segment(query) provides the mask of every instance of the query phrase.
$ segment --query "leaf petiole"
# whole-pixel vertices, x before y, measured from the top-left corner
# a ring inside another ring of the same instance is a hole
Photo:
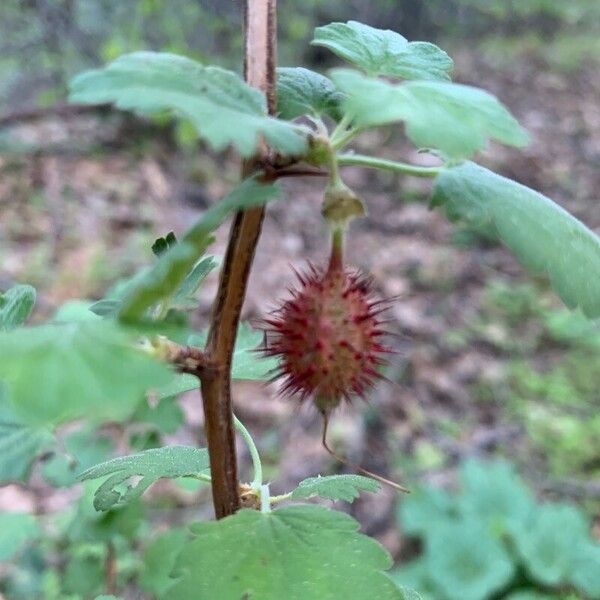
[[[363,129],[350,126],[351,121],[349,117],[345,115],[332,133],[330,140],[332,149],[338,150],[347,144],[354,138],[361,133]]]
[[[258,451],[254,441],[250,433],[237,417],[234,415],[233,419],[235,429],[238,431],[245,441],[250,453],[254,470],[254,478],[251,484],[252,489],[259,491],[262,485],[262,465]]]
[[[294,492],[288,492],[288,493],[280,495],[270,497],[270,504],[276,504],[287,500],[291,498],[293,493]]]
[[[363,155],[351,153],[337,154],[337,164],[340,166],[361,166],[367,168],[378,169],[426,178],[435,177],[442,173],[446,168],[442,166],[438,167],[425,167],[384,159]]]

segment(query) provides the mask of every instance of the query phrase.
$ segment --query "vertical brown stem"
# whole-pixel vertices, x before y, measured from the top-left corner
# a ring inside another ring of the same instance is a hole
[[[247,282],[260,232],[264,215],[262,207],[237,213],[232,225],[216,298],[206,348],[208,359],[215,369],[202,375],[201,382],[207,440],[210,457],[213,500],[216,515],[218,519],[234,513],[240,507],[239,492],[230,389],[231,380],[230,375],[232,357],[242,305],[245,297]],[[245,0],[245,78],[249,84],[265,93],[270,114],[275,110],[276,18],[276,0]],[[262,146],[257,155],[243,165],[242,176],[246,177],[253,172],[256,161],[266,159],[266,148]]]

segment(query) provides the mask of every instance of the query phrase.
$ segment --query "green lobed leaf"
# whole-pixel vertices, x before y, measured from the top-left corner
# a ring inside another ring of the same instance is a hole
[[[70,102],[88,104],[113,103],[119,108],[151,113],[167,110],[174,111],[191,120],[197,131],[217,152],[232,144],[244,157],[254,154],[261,135],[280,153],[288,155],[300,155],[305,149],[305,137],[298,126],[267,116],[265,96],[249,86],[235,73],[216,67],[206,67],[188,58],[168,53],[138,52],[122,56],[102,69],[89,71],[78,76],[70,84]]]
[[[360,491],[365,491],[375,493],[380,489],[379,483],[373,479],[357,475],[333,475],[335,476],[317,477],[313,477],[303,480],[293,492],[291,497],[293,500],[308,499],[314,497],[320,497],[332,500],[343,500],[347,502],[353,502],[359,495]]]
[[[576,552],[581,545],[587,541],[585,521],[579,511],[572,506],[559,504],[545,504],[537,508],[534,518],[529,525],[520,529],[514,537],[517,549],[524,563],[527,570],[534,579],[542,584],[554,586],[560,583],[564,583],[569,579]]]
[[[398,517],[401,530],[407,535],[424,536],[430,531],[453,517],[455,507],[455,503],[448,493],[443,490],[428,487],[416,490],[402,499],[398,509]]]
[[[27,479],[33,463],[41,454],[53,445],[54,437],[50,430],[44,427],[34,427],[23,424],[18,418],[9,403],[5,391],[4,386],[0,385],[0,485],[12,481],[22,481]]]
[[[359,128],[367,128],[400,121],[405,123],[407,136],[417,147],[437,149],[452,159],[470,158],[475,152],[484,148],[489,139],[513,146],[525,146],[529,137],[508,110],[492,95],[478,88],[447,82],[425,81],[413,81],[397,85],[365,76],[356,71],[345,69],[337,69],[332,72],[332,78],[338,88],[347,95],[344,108]]]
[[[416,591],[412,589],[406,589],[408,588],[401,587],[401,591],[403,595],[403,600],[423,600],[421,595]]]
[[[52,322],[57,323],[65,323],[81,321],[91,321],[96,320],[100,317],[91,309],[96,303],[87,300],[75,299],[66,302],[57,309],[52,318]]]
[[[518,590],[505,597],[505,600],[556,600],[556,596],[552,596],[545,594],[539,592],[534,590]]]
[[[220,225],[231,212],[261,205],[275,198],[280,192],[278,185],[266,185],[259,183],[254,177],[244,181],[222,200],[205,212],[201,218],[184,236],[181,241],[162,253],[155,264],[129,288],[119,312],[119,317],[125,321],[135,321],[140,319],[147,310],[163,299],[169,298],[176,293],[198,260],[204,253],[213,240],[212,232]]]
[[[105,546],[108,542],[119,539],[136,540],[140,538],[147,529],[148,520],[143,503],[138,500],[125,506],[120,506],[108,512],[98,512],[93,505],[93,499],[97,486],[96,482],[86,481],[83,485],[83,494],[76,503],[75,510],[70,513],[70,518],[63,521],[61,533],[70,545],[77,545],[81,543],[98,543]]]
[[[384,572],[392,564],[389,555],[376,541],[357,533],[358,523],[347,515],[321,507],[307,505],[282,508],[269,513],[245,509],[218,521],[202,523],[194,526],[195,539],[184,546],[176,566],[176,573],[181,576],[164,597],[170,600],[196,600],[222,598],[254,598],[262,600],[336,600],[343,598],[350,600],[363,600],[369,598],[402,600],[403,594]]]
[[[575,550],[570,570],[569,579],[572,584],[587,597],[592,600],[596,600],[600,599],[600,543],[590,540],[579,544]]]
[[[16,285],[0,295],[0,332],[11,330],[23,324],[29,316],[34,306],[36,299],[36,291],[32,286],[26,285]]]
[[[472,459],[466,461],[461,465],[460,478],[462,486],[462,491],[458,498],[459,510],[465,519],[480,519],[499,535],[513,531],[524,526],[530,516],[536,508],[535,501],[532,495],[515,472],[514,467],[505,461],[483,462]]]
[[[323,75],[302,67],[277,68],[277,112],[281,118],[290,120],[305,115],[317,116],[326,115],[337,121],[342,117],[341,104],[343,96],[336,88],[332,81]]]
[[[2,512],[0,515],[0,562],[7,561],[16,555],[24,544],[40,536],[40,529],[35,517],[31,514]]]
[[[407,598],[411,597],[409,594],[414,589],[422,593],[430,592],[430,585],[427,580],[427,563],[423,558],[414,559],[406,563],[400,564],[398,568],[391,572],[390,575],[395,582],[400,586],[404,588]]]
[[[542,194],[472,163],[467,163],[458,167],[446,170],[438,177],[432,201],[432,206],[444,206],[450,219],[475,224],[489,223],[494,226],[500,239],[512,250],[525,267],[537,274],[543,274],[549,277],[551,286],[569,308],[579,307],[588,318],[600,317],[600,278],[595,276],[600,270],[600,238],[574,217]]]
[[[239,325],[234,349],[232,367],[232,378],[240,380],[256,380],[260,381],[268,379],[278,364],[277,359],[271,358],[264,358],[257,350],[263,342],[264,332],[251,328],[246,322]],[[200,335],[191,335],[187,343],[202,347],[205,343],[207,333]]]
[[[316,29],[312,44],[328,48],[338,56],[360,68],[370,75],[380,75],[415,80],[447,80],[453,67],[453,61],[445,52],[435,45],[427,42],[409,42],[401,35],[394,31],[377,29],[355,21],[349,21],[345,23],[337,22]]]
[[[44,461],[42,472],[45,480],[55,487],[69,487],[77,483],[77,473],[94,465],[108,457],[113,449],[113,443],[111,438],[97,434],[95,430],[86,428],[67,435],[63,441],[64,453],[57,452],[48,460]]]
[[[173,434],[182,426],[185,421],[185,416],[181,408],[173,396],[163,396],[156,402],[146,398],[139,404],[131,420],[136,423],[144,423],[156,431],[165,434]],[[196,389],[199,386],[198,379],[194,378],[196,381]],[[162,394],[160,390],[156,394]],[[175,378],[174,383],[178,382]]]
[[[20,329],[0,335],[0,377],[7,385],[11,405],[19,419],[28,424],[52,424],[85,416],[92,419],[121,420],[130,415],[145,392],[165,386],[174,376],[168,365],[159,362],[136,347],[136,337],[130,332],[109,321],[98,320],[49,325]]]
[[[153,483],[162,478],[174,478],[197,475],[206,472],[209,468],[209,458],[207,449],[183,446],[174,446],[151,449],[137,454],[113,459],[90,468],[80,474],[78,478],[82,481],[108,476],[107,480],[97,489],[94,495],[94,507],[99,511],[105,511],[121,504],[127,504],[140,497]],[[129,479],[138,476],[142,479],[134,486],[128,486],[125,492],[119,491],[118,487]]]
[[[159,597],[165,596],[167,591],[172,587],[175,581],[170,575],[179,553],[190,536],[186,530],[180,529],[171,529],[171,530],[153,539],[144,552],[143,563],[143,569],[139,578],[139,584],[142,590]]]
[[[68,547],[64,553],[65,564],[62,579],[62,591],[68,598],[71,594],[76,598],[86,598],[95,597],[104,589],[105,579],[105,567],[107,547],[103,544],[92,542]]]
[[[491,536],[488,530],[479,521],[461,521],[449,521],[430,531],[427,542],[425,555],[428,567],[428,577],[438,590],[440,595],[449,600],[487,600],[509,583],[515,573],[515,567],[503,546]]]
[[[240,323],[234,349],[231,376],[235,380],[265,381],[269,379],[278,364],[277,358],[264,358],[256,350],[261,345],[263,338],[263,332],[253,329],[245,323]],[[167,386],[158,391],[161,397],[175,396],[191,390],[198,390],[199,386],[198,378],[192,375],[184,374],[176,376]],[[206,340],[207,332],[200,334],[193,334],[188,338],[187,343],[192,346],[203,347]]]

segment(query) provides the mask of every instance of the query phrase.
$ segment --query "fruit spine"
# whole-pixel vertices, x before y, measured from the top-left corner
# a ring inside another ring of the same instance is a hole
[[[284,393],[298,396],[302,401],[310,397],[319,411],[326,417],[345,399],[349,401],[354,397],[364,397],[367,391],[381,376],[377,369],[386,363],[385,355],[391,352],[381,340],[386,333],[380,315],[387,307],[387,300],[373,300],[371,278],[343,267],[343,232],[338,229],[333,232],[332,250],[328,267],[322,271],[310,264],[307,274],[297,274],[299,287],[291,291],[291,297],[266,320],[266,345],[263,351],[265,355],[279,358],[280,365],[272,380],[282,379]]]

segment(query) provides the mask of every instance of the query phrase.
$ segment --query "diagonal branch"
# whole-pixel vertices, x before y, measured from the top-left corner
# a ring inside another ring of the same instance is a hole
[[[213,501],[216,517],[221,518],[234,513],[240,506],[240,501],[230,387],[231,383],[230,370],[240,314],[245,296],[248,278],[261,229],[264,213],[263,207],[237,213],[231,228],[228,246],[221,274],[205,351],[211,364],[216,365],[216,369],[201,374],[201,385],[205,418],[205,425],[211,466]],[[276,0],[245,0],[245,78],[249,84],[265,93],[270,114],[275,110],[276,15]],[[253,160],[245,162],[242,173],[244,178],[255,171],[257,164],[265,161],[268,152],[264,146]]]

